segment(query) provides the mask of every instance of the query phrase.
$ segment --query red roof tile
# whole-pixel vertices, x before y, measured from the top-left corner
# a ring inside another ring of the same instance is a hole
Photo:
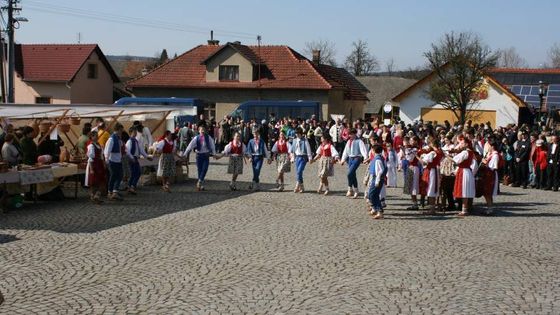
[[[334,86],[321,75],[309,60],[286,46],[242,46],[239,50],[243,49],[245,55],[249,55],[248,49],[252,52],[251,56],[258,58],[264,63],[261,69],[261,80],[250,82],[205,82],[206,66],[202,63],[210,56],[219,50],[224,46],[200,45],[155,69],[146,75],[128,82],[127,86],[131,88],[144,87],[179,88],[252,88],[275,89],[315,89],[328,90]]]
[[[22,44],[16,46],[15,52],[16,58],[16,72],[26,81],[56,81],[67,82],[71,81],[93,52],[97,51],[100,59],[105,65],[116,83],[119,81],[116,75],[98,46],[95,44],[78,44],[74,45],[56,44]]]
[[[367,96],[369,90],[360,82],[346,70],[342,68],[339,68],[327,65],[320,64],[315,66],[320,74],[330,82],[332,86],[345,89],[345,99],[360,100],[369,100]]]

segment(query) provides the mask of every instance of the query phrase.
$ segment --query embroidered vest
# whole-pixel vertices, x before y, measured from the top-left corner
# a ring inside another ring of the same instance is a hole
[[[284,143],[282,143],[279,141],[277,141],[277,148],[278,154],[283,154],[288,153],[288,148],[287,143],[285,140]]]
[[[196,138],[196,150],[198,153],[202,149],[202,145],[200,140],[200,136],[199,134]],[[209,136],[208,134],[204,134],[204,142],[206,147],[210,152],[210,143]]]
[[[332,145],[330,144],[326,144],[328,145],[321,145],[321,149],[320,152],[321,156],[330,157],[332,157]]]
[[[242,152],[243,144],[241,143],[238,144],[240,145],[236,145],[234,141],[232,141],[231,144],[230,154],[233,154],[240,155],[244,152]]]
[[[474,158],[474,152],[470,151],[466,151],[468,152],[468,156],[466,160],[458,164],[458,167],[461,168],[470,168],[471,165]]]
[[[173,146],[174,148],[173,142],[170,142],[166,139],[164,139],[164,145],[162,151],[164,153],[172,153],[173,151]]]
[[[119,136],[115,133],[114,132],[111,136],[112,142],[113,144],[111,149],[111,153],[121,153],[121,149],[120,140]]]

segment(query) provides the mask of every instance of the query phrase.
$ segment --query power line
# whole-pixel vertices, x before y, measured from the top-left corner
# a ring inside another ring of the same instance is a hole
[[[26,9],[48,13],[61,15],[65,15],[105,21],[122,24],[126,24],[167,30],[203,34],[207,34],[210,29],[196,26],[173,23],[166,21],[125,16],[95,11],[79,9],[65,6],[53,5],[38,1],[29,0]],[[255,39],[258,34],[220,30],[215,31],[222,36],[227,37],[235,37],[249,39]]]

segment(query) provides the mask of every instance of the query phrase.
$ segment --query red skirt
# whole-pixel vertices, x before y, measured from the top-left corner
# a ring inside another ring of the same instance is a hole
[[[427,195],[430,181],[430,169],[424,169],[420,181],[419,185],[420,195],[425,196]]]
[[[107,180],[106,175],[106,171],[104,163],[102,160],[97,160],[97,159],[92,162],[92,163],[91,167],[89,171],[88,180],[88,186],[102,186],[106,184]]]

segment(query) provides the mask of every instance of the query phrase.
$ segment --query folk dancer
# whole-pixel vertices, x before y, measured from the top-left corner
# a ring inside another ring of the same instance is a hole
[[[157,176],[162,178],[162,190],[166,192],[170,193],[170,178],[175,176],[176,170],[175,161],[174,157],[177,152],[175,141],[175,134],[171,133],[168,129],[156,144],[156,151],[160,156],[158,164]]]
[[[296,185],[294,189],[294,193],[304,193],[304,188],[303,175],[305,167],[308,161],[312,160],[313,157],[310,145],[303,133],[302,128],[298,127],[296,131],[296,137],[293,141],[290,154],[291,154],[291,162],[294,163],[295,161],[296,171]]]
[[[90,131],[89,136],[90,142],[86,149],[87,163],[85,175],[85,186],[90,188],[90,197],[91,201],[98,204],[102,203],[101,196],[102,195],[107,183],[106,172],[106,168],[104,160],[103,150],[98,141],[98,135],[97,131]]]
[[[232,174],[232,179],[229,185],[230,190],[234,191],[238,189],[236,184],[238,175],[243,174],[243,168],[244,158],[246,150],[245,146],[241,140],[241,136],[239,132],[236,132],[233,137],[233,140],[226,145],[223,152],[224,156],[229,156],[228,174]]]
[[[473,169],[473,162],[476,166],[476,161],[474,152],[470,144],[463,135],[458,135],[458,150],[462,150],[453,158],[458,167],[455,180],[454,189],[454,199],[462,199],[462,209],[458,216],[463,217],[467,216],[469,214],[470,206],[476,193],[475,180]]]
[[[382,188],[384,185],[385,178],[387,174],[387,169],[386,165],[385,160],[382,155],[383,150],[381,146],[375,145],[373,148],[375,155],[372,162],[370,164],[368,170],[371,179],[370,181],[368,195],[371,206],[371,210],[370,214],[376,219],[383,219],[383,208],[380,196]]]
[[[335,147],[332,143],[329,135],[325,133],[320,139],[320,144],[317,149],[316,154],[312,161],[313,162],[319,160],[318,172],[318,176],[320,179],[320,185],[316,193],[322,193],[324,187],[324,194],[325,196],[329,194],[329,186],[328,177],[334,176],[334,169],[333,165],[339,157],[338,153]]]
[[[439,195],[439,187],[440,183],[439,168],[441,160],[443,156],[443,152],[440,151],[437,140],[430,140],[429,149],[421,156],[421,160],[425,167],[423,172],[421,181],[422,183],[422,190],[421,194],[427,197],[430,208],[425,214],[436,214],[436,199]]]
[[[278,191],[283,191],[285,187],[284,186],[284,174],[291,171],[290,155],[292,145],[288,142],[285,133],[281,132],[279,134],[279,138],[274,144],[271,151],[272,151],[274,160],[276,160],[277,176],[276,182]]]
[[[251,159],[252,168],[253,172],[253,177],[252,182],[249,187],[250,190],[254,189],[258,191],[260,188],[260,175],[264,159],[270,160],[270,155],[267,149],[266,144],[263,139],[262,140],[258,130],[253,131],[253,137],[248,143],[246,151],[246,157]]]
[[[387,174],[387,183],[386,187],[396,188],[397,186],[397,166],[399,162],[399,160],[396,152],[393,148],[392,143],[388,142],[387,141],[386,148],[387,148],[386,152],[387,156],[386,163],[388,171]]]
[[[455,181],[455,177],[456,169],[453,159],[455,146],[452,141],[454,136],[450,134],[444,138],[445,145],[441,148],[444,156],[440,164],[441,185],[440,186],[440,200],[444,210],[451,211],[456,211],[454,196],[453,198],[453,190]]]
[[[143,147],[139,145],[137,138],[137,128],[133,126],[129,130],[130,136],[125,146],[126,148],[126,153],[129,159],[130,175],[128,185],[128,193],[135,195],[138,182],[140,178],[141,174],[141,169],[139,161],[139,158],[142,157],[149,160],[153,159],[149,156],[148,156]]]
[[[356,172],[362,161],[368,159],[368,153],[364,144],[362,140],[356,137],[357,129],[351,129],[349,133],[349,138],[347,142],[343,152],[341,162],[341,166],[348,162],[348,171],[347,175],[348,183],[348,190],[346,196],[354,199],[358,198],[359,193],[358,186],[358,181],[356,176]]]
[[[488,174],[490,174],[487,179],[484,183],[484,188],[483,195],[486,201],[486,205],[485,214],[490,216],[493,212],[493,201],[494,197],[498,195],[499,187],[499,177],[498,173],[501,156],[498,150],[498,144],[495,142],[491,142],[491,150],[489,153],[487,158],[482,161],[487,166]]]
[[[201,191],[205,190],[204,183],[205,179],[209,166],[210,156],[214,156],[216,154],[214,140],[207,132],[205,125],[202,125],[198,127],[199,134],[193,138],[182,155],[184,157],[188,156],[191,151],[195,149],[196,155],[196,162],[198,173],[198,178],[196,186],[197,191]]]
[[[405,178],[404,193],[411,195],[413,205],[407,208],[407,210],[419,210],[417,197],[420,193],[419,189],[420,177],[419,159],[418,158],[419,151],[417,147],[418,143],[416,136],[412,136],[409,140],[408,146],[406,146],[404,151],[405,155],[405,160],[408,161],[408,168],[407,175]]]
[[[108,164],[109,171],[108,198],[111,200],[122,200],[122,197],[119,193],[119,187],[123,177],[122,152],[121,153],[122,145],[121,136],[123,129],[123,125],[119,123],[115,123],[114,131],[105,144],[104,151],[105,160]],[[98,132],[104,132],[102,130]]]

